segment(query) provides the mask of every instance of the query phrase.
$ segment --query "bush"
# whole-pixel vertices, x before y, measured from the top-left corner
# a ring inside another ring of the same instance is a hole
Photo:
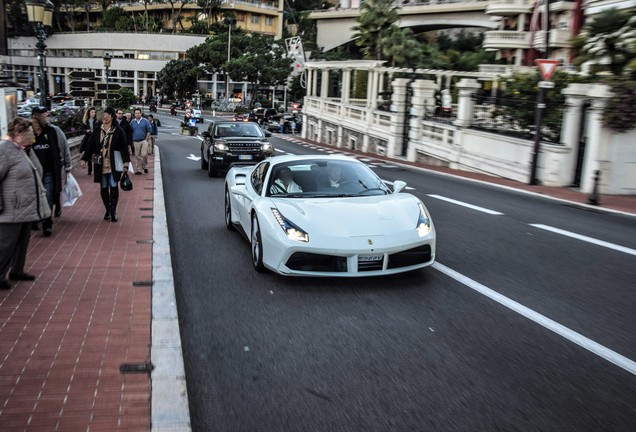
[[[84,133],[82,119],[83,121],[84,110],[71,110],[69,107],[55,112],[50,118],[51,123],[59,127],[64,132],[67,137],[72,137],[80,135]]]
[[[623,78],[615,78],[607,83],[612,89],[613,95],[609,100],[603,111],[603,124],[616,133],[624,133],[636,127],[636,81]]]

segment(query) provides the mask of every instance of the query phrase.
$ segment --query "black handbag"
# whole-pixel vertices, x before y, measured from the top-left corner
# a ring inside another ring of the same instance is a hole
[[[133,184],[127,172],[124,172],[121,178],[120,182],[120,186],[123,191],[131,191],[133,188]]]

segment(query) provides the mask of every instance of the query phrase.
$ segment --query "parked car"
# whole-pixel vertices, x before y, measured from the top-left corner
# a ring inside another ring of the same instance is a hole
[[[32,112],[33,108],[38,105],[26,105],[19,107],[16,112],[17,116],[25,118],[31,118],[32,116]]]
[[[203,141],[201,143],[201,169],[207,170],[209,177],[216,177],[219,172],[225,172],[232,166],[238,164],[254,164],[274,155],[274,148],[267,138],[271,136],[271,132],[265,132],[256,124],[252,122],[217,121],[211,124],[207,131],[202,132]]]
[[[266,125],[270,118],[278,114],[277,110],[273,108],[255,108],[250,115],[251,121],[255,121],[262,125]]]
[[[266,126],[266,130],[274,132],[280,132],[280,126],[282,122],[284,124],[283,133],[291,133],[292,131],[291,124],[295,117],[291,114],[277,114],[279,115],[272,116]],[[302,124],[299,117],[295,118],[296,125],[295,132],[298,133],[302,130]]]
[[[345,156],[321,155],[285,155],[261,162],[253,167],[232,167],[225,177],[225,225],[230,230],[240,230],[250,243],[253,266],[257,272],[268,270],[284,275],[331,277],[359,277],[389,275],[423,268],[434,264],[436,249],[436,233],[431,217],[423,202],[417,197],[405,192],[406,182],[395,180],[392,191],[364,162]],[[334,226],[334,217],[338,217],[338,223]]]

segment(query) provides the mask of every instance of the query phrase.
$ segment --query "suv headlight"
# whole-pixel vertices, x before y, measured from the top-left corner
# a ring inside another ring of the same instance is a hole
[[[308,242],[309,238],[308,234],[303,230],[283,216],[276,208],[271,208],[272,211],[278,223],[285,233],[290,240],[294,240],[304,242]]]
[[[226,142],[222,141],[215,141],[214,143],[214,147],[216,150],[223,151],[228,151],[229,149],[229,148]]]
[[[261,144],[261,149],[264,151],[271,150],[272,148],[272,147],[271,143],[267,142]]]
[[[418,203],[420,209],[420,213],[416,227],[416,230],[419,236],[419,237],[423,237],[427,235],[431,232],[431,220],[422,202]]]

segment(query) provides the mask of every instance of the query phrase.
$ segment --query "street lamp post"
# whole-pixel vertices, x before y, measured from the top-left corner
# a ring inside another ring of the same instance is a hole
[[[46,93],[45,58],[45,52],[46,46],[45,42],[47,37],[46,28],[51,26],[54,7],[53,3],[49,0],[26,0],[26,5],[28,21],[34,25],[37,39],[36,47],[39,63],[40,105],[46,106]]]
[[[223,22],[229,26],[228,31],[228,46],[227,55],[228,53],[227,59],[228,63],[231,59],[231,32],[232,24],[236,24],[236,19],[234,18],[226,17]],[[226,99],[229,105],[229,75],[226,70]]]
[[[103,57],[103,62],[105,70],[105,75],[106,93],[105,106],[108,106],[109,88],[109,69],[111,65],[111,61],[112,57],[109,53],[106,53]]]

